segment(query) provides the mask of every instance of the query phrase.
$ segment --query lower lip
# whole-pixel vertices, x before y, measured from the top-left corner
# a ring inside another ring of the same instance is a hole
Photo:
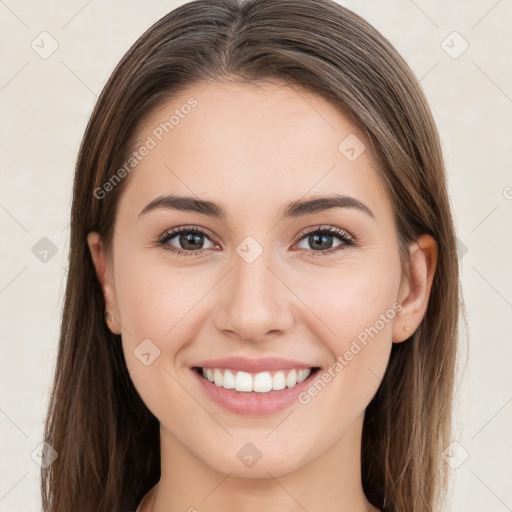
[[[288,407],[298,400],[298,395],[310,385],[310,378],[318,372],[313,372],[302,382],[292,388],[288,388],[278,391],[271,391],[266,393],[250,392],[239,392],[235,390],[228,390],[222,387],[217,386],[213,383],[199,375],[195,368],[192,371],[200,383],[207,395],[215,402],[229,411],[240,415],[249,416],[269,415],[280,411]]]

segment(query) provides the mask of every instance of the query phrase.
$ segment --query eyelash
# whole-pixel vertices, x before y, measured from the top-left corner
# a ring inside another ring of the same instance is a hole
[[[358,246],[358,242],[354,237],[350,236],[344,231],[338,228],[326,226],[322,226],[312,230],[301,233],[298,242],[313,234],[324,234],[337,237],[343,243],[333,248],[323,251],[318,251],[308,250],[314,256],[326,256],[343,249],[347,247],[351,247]],[[175,228],[170,230],[165,233],[156,241],[155,245],[160,247],[165,250],[181,256],[200,256],[204,249],[192,251],[188,251],[169,246],[167,242],[179,235],[185,233],[191,233],[203,235],[210,239],[212,238],[210,234],[202,228],[195,226],[183,226],[185,227]]]

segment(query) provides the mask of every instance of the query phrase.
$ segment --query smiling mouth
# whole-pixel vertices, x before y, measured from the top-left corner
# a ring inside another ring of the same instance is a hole
[[[203,378],[209,381],[219,387],[244,393],[266,393],[277,392],[288,388],[292,388],[310,378],[320,370],[319,366],[305,369],[292,369],[251,373],[229,369],[215,368],[194,367],[194,370]]]

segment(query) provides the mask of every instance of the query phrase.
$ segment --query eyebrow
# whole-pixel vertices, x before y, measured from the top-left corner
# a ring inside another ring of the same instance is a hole
[[[376,218],[369,207],[357,199],[346,195],[338,194],[334,194],[329,196],[294,201],[288,204],[285,209],[283,214],[283,218],[295,218],[317,213],[336,208],[355,208],[365,213],[371,217]],[[226,210],[219,204],[209,200],[198,199],[194,197],[173,194],[163,196],[159,196],[146,205],[140,213],[138,218],[156,209],[167,209],[197,213],[202,214],[223,220],[228,216]]]

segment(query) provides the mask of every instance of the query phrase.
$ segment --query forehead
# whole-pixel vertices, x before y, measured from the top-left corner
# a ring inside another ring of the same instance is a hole
[[[142,153],[130,174],[130,179],[122,196],[120,210],[126,209],[135,217],[147,203],[159,195],[177,193],[207,198],[226,205],[229,215],[258,211],[263,215],[267,212],[275,220],[275,211],[285,203],[305,197],[336,193],[350,195],[373,205],[372,209],[381,215],[391,215],[391,205],[380,179],[368,139],[340,110],[320,96],[280,82],[252,84],[210,82],[191,86],[172,99],[158,106],[148,115],[137,129],[132,150]],[[142,152],[144,146],[151,148]]]

